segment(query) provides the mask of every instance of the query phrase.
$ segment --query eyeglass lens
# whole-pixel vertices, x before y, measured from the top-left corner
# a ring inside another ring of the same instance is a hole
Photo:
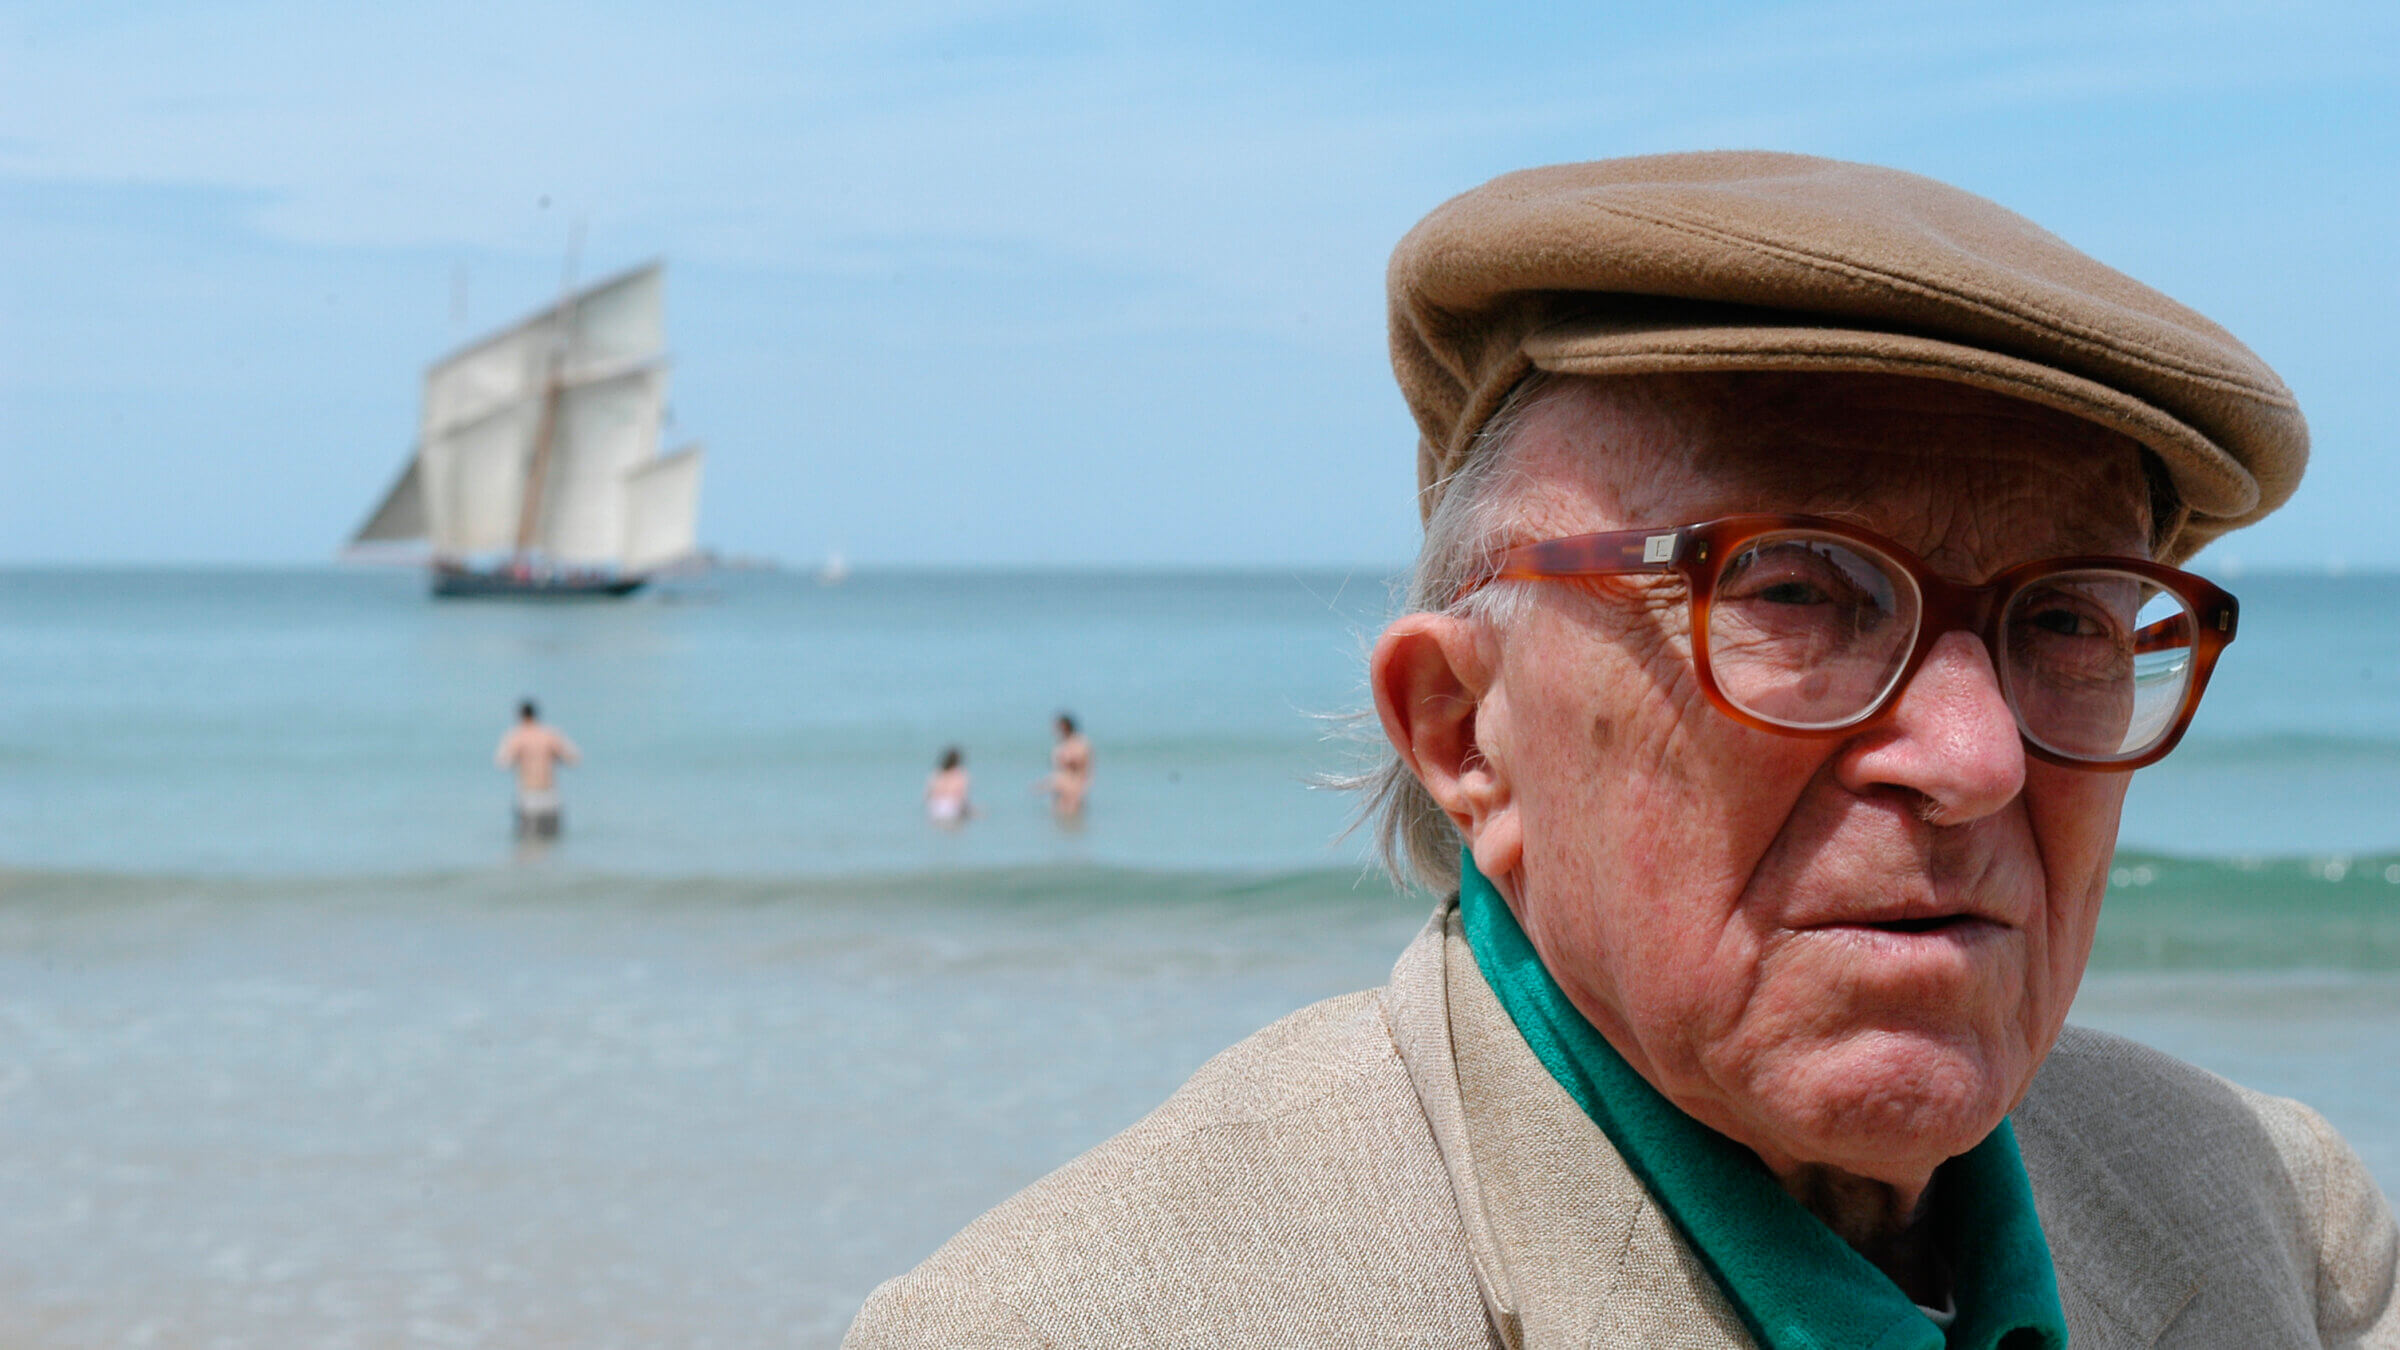
[[[2046,576],[2016,593],[2003,617],[2004,646],[2000,673],[2026,733],[2051,750],[2076,758],[2106,760],[2138,753],[2156,743],[2174,724],[2192,675],[2199,624],[2181,597],[2133,574],[2098,570]]]
[[[1728,558],[1717,576],[1708,616],[1709,666],[1721,692],[1740,709],[1769,721],[1799,729],[1845,725],[1873,706],[1893,684],[1910,651],[1920,607],[1914,584],[1895,563],[1843,541],[1802,532],[1753,538]]]
[[[1869,547],[1831,536],[1795,531],[1751,538],[1726,560],[1712,589],[1707,634],[1710,671],[1721,694],[1745,713],[1795,729],[1834,729],[1857,720],[1889,694],[1913,648],[1923,606],[1908,569]],[[2041,577],[2012,595],[2002,618],[1998,674],[2024,734],[2055,753],[2084,760],[2118,760],[2147,750],[2173,727],[2191,679],[2200,624],[2181,597],[2136,574],[2097,568]]]

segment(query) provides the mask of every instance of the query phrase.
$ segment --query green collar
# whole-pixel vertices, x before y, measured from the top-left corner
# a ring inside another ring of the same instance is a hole
[[[2064,1350],[2067,1334],[2053,1268],[2011,1129],[2005,1120],[1979,1145],[1942,1166],[1937,1179],[1936,1224],[1954,1274],[1957,1317],[1946,1335],[1889,1279],[1787,1194],[1751,1152],[1684,1114],[1634,1071],[1569,1002],[1541,962],[1506,903],[1469,857],[1462,859],[1461,909],[1466,937],[1486,980],[1541,1063],[1602,1130],[1706,1266],[1763,1350],[1869,1347],[1882,1350]]]

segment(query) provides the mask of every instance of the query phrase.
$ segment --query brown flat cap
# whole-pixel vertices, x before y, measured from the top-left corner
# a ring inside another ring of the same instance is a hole
[[[1418,423],[1420,506],[1426,514],[1505,395],[1533,368],[1575,374],[1758,370],[1889,373],[1957,381],[2052,407],[2121,432],[2157,453],[2193,516],[2164,554],[2184,559],[2215,535],[2260,518],[2291,495],[2307,459],[2308,432],[2291,392],[2261,360],[2222,328],[1990,201],[1920,176],[1878,167],[1768,152],[1700,152],[1544,167],[1506,175],[1442,204],[1400,241],[1388,273],[1394,369]]]

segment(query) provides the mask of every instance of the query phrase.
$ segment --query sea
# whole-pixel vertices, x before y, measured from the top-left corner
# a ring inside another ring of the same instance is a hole
[[[722,571],[615,604],[436,603],[406,569],[0,571],[0,1344],[11,1346],[831,1346],[870,1287],[912,1265],[974,1214],[1139,1117],[1216,1050],[1303,1003],[1378,983],[1434,904],[1378,878],[1343,795],[1314,784],[1357,763],[1362,654],[1392,600],[1386,572],[858,572],[836,586],[802,573]],[[2137,1037],[2258,1089],[2307,1099],[2344,1131],[2389,1193],[2400,1180],[2400,575],[2234,577],[2243,623],[2184,747],[2133,785],[2100,938],[2074,1019]],[[493,750],[523,697],[580,744],[558,842],[521,845]],[[1053,822],[1037,789],[1057,712],[1072,712],[1095,745],[1096,788],[1079,828]],[[924,778],[951,745],[972,772],[977,815],[955,832],[925,823]]]

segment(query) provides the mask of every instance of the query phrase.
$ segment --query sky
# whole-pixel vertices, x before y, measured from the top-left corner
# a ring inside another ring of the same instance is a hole
[[[1413,429],[1387,368],[1382,273],[1392,244],[1433,205],[1496,174],[1539,163],[1681,149],[1758,147],[1870,161],[1929,174],[1998,200],[2229,327],[2285,376],[2312,421],[2316,457],[2292,506],[2203,555],[2215,567],[2400,567],[2400,460],[2384,398],[2400,328],[2400,5],[2247,3],[1334,5],[903,0],[867,5],[325,3],[81,3],[0,9],[0,564],[327,562],[407,458],[429,360],[556,297],[574,233],[582,277],[667,259],[674,433],[709,445],[702,542],[805,565],[835,549],[860,566],[1392,566],[1414,552]]]

